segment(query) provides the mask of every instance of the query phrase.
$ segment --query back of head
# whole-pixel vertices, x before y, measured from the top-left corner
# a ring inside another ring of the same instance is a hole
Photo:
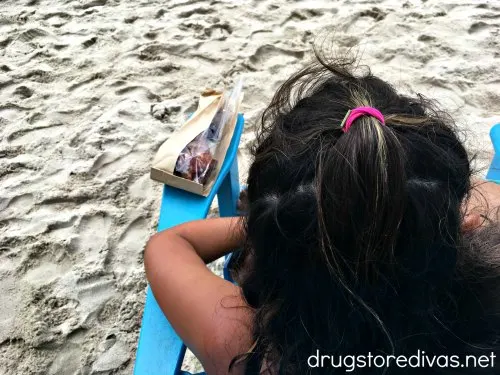
[[[462,215],[461,208],[470,188],[470,166],[467,153],[459,139],[452,121],[421,96],[414,98],[398,94],[390,85],[366,72],[360,75],[353,73],[353,61],[339,60],[327,61],[320,58],[318,62],[299,72],[281,86],[263,116],[248,180],[247,244],[242,257],[249,268],[240,282],[246,300],[256,311],[254,324],[255,348],[248,356],[248,374],[266,364],[272,373],[289,374],[309,373],[307,358],[317,351],[330,355],[378,353],[393,354],[410,354],[418,349],[439,353],[471,350],[468,345],[493,344],[498,338],[498,325],[485,329],[474,326],[487,312],[471,291],[468,295],[458,280],[457,264],[464,241],[460,229]],[[385,116],[385,125],[372,116],[359,117],[345,134],[340,126],[348,111],[359,106],[373,106]],[[472,312],[463,320],[458,319],[463,303],[456,299],[465,298]],[[332,373],[332,368],[327,366],[317,372]],[[365,371],[376,373],[385,369],[370,368]],[[467,331],[466,323],[472,325],[477,332]],[[404,370],[390,369],[389,374]]]

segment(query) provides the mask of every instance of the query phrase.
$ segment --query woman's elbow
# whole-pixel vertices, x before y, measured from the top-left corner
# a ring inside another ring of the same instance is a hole
[[[147,242],[145,247],[144,254],[144,265],[147,279],[150,280],[151,269],[154,264],[158,262],[158,258],[163,254],[161,254],[163,246],[162,247],[162,242],[164,243],[165,232],[159,232],[150,237],[150,238]]]

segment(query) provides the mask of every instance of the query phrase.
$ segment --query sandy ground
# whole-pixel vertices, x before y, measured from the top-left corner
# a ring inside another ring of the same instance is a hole
[[[0,374],[6,374],[131,374],[146,286],[141,259],[145,240],[155,230],[161,186],[149,179],[149,166],[156,149],[196,105],[196,94],[205,87],[221,88],[242,74],[246,85],[244,108],[247,124],[240,151],[241,170],[249,163],[246,147],[252,139],[256,119],[279,84],[310,57],[313,38],[320,30],[336,28],[335,45],[342,47],[359,46],[364,62],[373,67],[374,72],[407,92],[419,92],[440,99],[466,131],[471,151],[477,153],[480,166],[487,165],[493,151],[488,139],[488,128],[500,119],[500,4],[495,1],[397,1],[318,1],[266,0],[255,1],[79,0],[5,0],[0,3]]]

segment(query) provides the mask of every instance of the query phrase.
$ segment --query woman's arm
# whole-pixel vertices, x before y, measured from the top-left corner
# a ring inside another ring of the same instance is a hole
[[[179,251],[187,250],[194,251],[205,263],[209,263],[235,250],[243,244],[244,238],[244,232],[241,217],[233,217],[229,218],[217,218],[194,221],[179,225],[164,231],[158,233],[153,236],[150,242],[162,247],[167,246],[172,241],[186,241],[186,248],[182,247]]]
[[[242,245],[244,238],[244,234],[239,218],[217,218],[186,223],[154,235],[148,242],[145,252],[145,267],[147,277],[158,304],[179,336],[200,360],[208,374],[226,374],[228,366],[233,357],[247,351],[251,343],[251,316],[248,308],[242,298],[240,289],[235,285],[215,275],[205,265]]]

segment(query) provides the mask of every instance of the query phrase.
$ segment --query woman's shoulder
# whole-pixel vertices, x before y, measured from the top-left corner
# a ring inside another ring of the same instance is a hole
[[[207,374],[211,375],[214,374],[219,375],[228,374],[231,366],[231,375],[243,375],[245,371],[245,365],[244,361],[237,361],[238,357],[250,351],[252,346],[253,318],[253,314],[252,310],[245,302],[241,294],[234,294],[221,298],[220,305],[213,314],[210,332],[205,332],[202,346],[203,352],[198,355]]]

